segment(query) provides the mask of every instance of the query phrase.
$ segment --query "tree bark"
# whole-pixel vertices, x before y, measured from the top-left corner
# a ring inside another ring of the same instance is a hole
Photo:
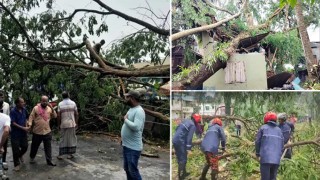
[[[226,67],[226,62],[220,61],[222,60],[218,60],[214,63],[213,67],[208,68],[209,65],[205,64],[207,63],[202,64],[199,71],[193,70],[190,73],[188,77],[182,80],[177,82],[173,82],[172,86],[172,90],[178,90],[191,89],[200,85],[214,74],[221,69]],[[242,33],[232,40],[231,44],[228,48],[224,50],[225,52],[228,56],[228,58],[235,52],[238,46],[241,39],[246,38],[250,36],[248,33]],[[200,72],[202,73],[197,73]]]
[[[304,50],[307,69],[309,77],[311,76],[311,73],[312,65],[316,62],[314,57],[313,56],[312,50],[311,48],[309,36],[307,32],[307,28],[305,22],[302,10],[302,4],[301,0],[298,0],[296,5],[295,8],[296,15],[297,19],[298,28],[302,44]]]

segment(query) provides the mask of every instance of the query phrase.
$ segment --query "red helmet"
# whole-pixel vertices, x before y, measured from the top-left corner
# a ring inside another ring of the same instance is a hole
[[[196,123],[202,122],[201,121],[201,115],[200,114],[196,114],[196,113],[192,115],[192,117]]]
[[[215,125],[213,124],[219,124],[217,125],[222,126],[222,120],[219,118],[214,118],[211,122],[211,124]]]
[[[273,112],[267,112],[264,117],[264,123],[269,123],[267,122],[272,121],[276,122],[277,120],[277,114]]]

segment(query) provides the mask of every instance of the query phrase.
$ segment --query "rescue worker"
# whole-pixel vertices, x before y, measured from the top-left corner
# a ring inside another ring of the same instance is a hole
[[[224,131],[222,127],[222,123],[221,119],[217,118],[214,118],[209,126],[205,136],[201,144],[201,149],[204,153],[206,158],[207,163],[203,169],[200,180],[205,180],[206,178],[207,171],[211,168],[211,178],[212,180],[216,180],[218,176],[218,159],[219,161],[218,153],[218,149],[221,141],[221,148],[223,152],[225,151],[226,139],[226,137]]]
[[[186,172],[187,154],[191,154],[192,143],[192,139],[194,134],[196,130],[197,125],[201,122],[201,116],[198,114],[194,113],[191,115],[191,119],[187,119],[181,122],[176,129],[175,136],[174,134],[173,141],[173,147],[174,147],[177,158],[178,164],[178,173],[179,179],[183,179],[189,175],[190,174]]]
[[[284,144],[287,144],[291,138],[293,134],[294,130],[294,125],[292,123],[288,122],[286,122],[287,118],[287,117],[286,113],[279,113],[278,116],[279,124],[279,128],[281,129],[284,139]],[[287,158],[291,159],[292,153],[292,148],[288,148],[285,153],[284,157]],[[285,150],[284,149],[282,153],[284,153]]]
[[[256,155],[260,160],[260,166],[261,180],[276,180],[277,173],[279,166],[282,153],[284,145],[284,138],[281,129],[277,126],[276,121],[277,121],[277,117],[276,113],[272,112],[267,112],[264,117],[264,124],[259,130],[256,136],[255,145]]]

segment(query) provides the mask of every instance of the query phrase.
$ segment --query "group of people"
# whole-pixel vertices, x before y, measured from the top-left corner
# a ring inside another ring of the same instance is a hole
[[[284,145],[289,143],[293,136],[294,128],[294,124],[290,122],[287,122],[287,117],[286,113],[281,113],[277,114],[273,112],[267,112],[264,117],[264,123],[259,130],[256,136],[255,145],[256,156],[259,157],[261,177],[262,180],[272,180],[276,179],[278,168],[280,164],[280,160],[283,158],[291,158],[292,154],[292,148],[284,148]],[[219,168],[218,164],[220,156],[226,151],[226,138],[222,124],[222,120],[219,118],[214,118],[209,124],[208,128],[204,137],[202,140],[200,147],[205,156],[206,162],[201,175],[200,180],[206,179],[206,175],[210,167],[211,170],[211,179],[217,179],[218,177]],[[189,174],[186,169],[188,154],[191,154],[193,134],[197,134],[198,138],[200,133],[204,132],[201,125],[201,114],[193,113],[190,119],[183,120],[177,127],[173,139],[173,145],[177,159],[178,165],[178,179],[185,179]],[[237,127],[237,135],[240,136],[240,129],[242,128]],[[241,126],[237,121],[236,126]],[[279,124],[277,124],[277,120],[279,120]],[[220,144],[222,148],[219,148]]]
[[[52,150],[51,145],[52,135],[50,125],[50,120],[57,118],[59,129],[60,127],[61,138],[59,146],[59,154],[57,157],[60,161],[65,154],[69,159],[74,158],[73,154],[76,152],[77,144],[76,130],[78,126],[78,120],[79,116],[76,103],[69,98],[69,92],[62,92],[63,101],[58,104],[57,113],[56,112],[48,101],[48,96],[42,96],[39,103],[34,107],[29,116],[26,108],[24,99],[20,97],[15,100],[15,106],[11,111],[8,103],[4,102],[4,93],[0,93],[0,161],[5,162],[8,139],[10,133],[14,165],[14,171],[19,171],[21,167],[21,163],[24,163],[24,155],[27,151],[28,147],[28,133],[32,132],[32,140],[30,154],[30,162],[31,164],[35,163],[35,159],[39,146],[43,142],[45,154],[46,162],[49,166],[57,166],[52,160]],[[138,167],[138,163],[143,147],[142,136],[145,120],[145,113],[143,109],[140,105],[140,100],[141,96],[139,92],[131,89],[129,92],[125,94],[125,102],[130,108],[124,117],[124,122],[121,131],[121,144],[123,149],[124,167],[128,180],[142,180]]]
[[[73,158],[73,154],[76,152],[77,140],[76,134],[75,134],[78,123],[78,112],[76,103],[69,98],[69,92],[62,92],[63,101],[58,104],[57,114],[56,112],[48,101],[48,96],[41,96],[40,102],[34,107],[29,116],[25,106],[25,102],[23,98],[19,97],[14,101],[15,107],[10,110],[9,104],[4,101],[4,93],[0,92],[0,134],[1,138],[0,147],[0,152],[2,155],[2,162],[6,162],[7,143],[10,135],[12,149],[14,168],[15,171],[19,171],[23,162],[24,164],[24,155],[27,151],[28,147],[28,133],[32,132],[32,138],[30,154],[30,162],[31,164],[35,163],[35,159],[39,146],[43,142],[47,166],[57,166],[52,160],[52,150],[51,145],[52,135],[50,125],[50,120],[57,118],[59,127],[61,132],[61,140],[59,146],[59,154],[58,159],[62,159],[64,155],[68,155],[68,158]]]

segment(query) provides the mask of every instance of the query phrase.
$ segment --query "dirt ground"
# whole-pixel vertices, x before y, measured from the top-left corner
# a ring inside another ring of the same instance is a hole
[[[46,165],[43,146],[41,144],[36,159],[36,164],[29,164],[29,153],[31,142],[29,142],[29,147],[27,152],[24,157],[25,162],[22,166],[21,170],[18,172],[13,171],[13,160],[11,147],[8,147],[7,161],[9,166],[7,174],[11,180],[43,180],[47,179],[62,180],[75,180],[73,179],[82,180],[101,180],[114,179],[125,180],[126,178],[125,172],[122,167],[123,160],[122,149],[118,141],[102,135],[87,135],[83,136],[78,136],[78,145],[77,152],[74,159],[70,160],[68,159],[58,160],[57,158],[59,146],[57,141],[52,141],[53,161],[58,165],[54,167]],[[170,179],[170,157],[168,149],[160,149],[158,153],[160,157],[156,158],[141,157],[139,161],[139,169],[143,179],[156,179],[154,180]],[[145,145],[145,149],[155,148]]]

